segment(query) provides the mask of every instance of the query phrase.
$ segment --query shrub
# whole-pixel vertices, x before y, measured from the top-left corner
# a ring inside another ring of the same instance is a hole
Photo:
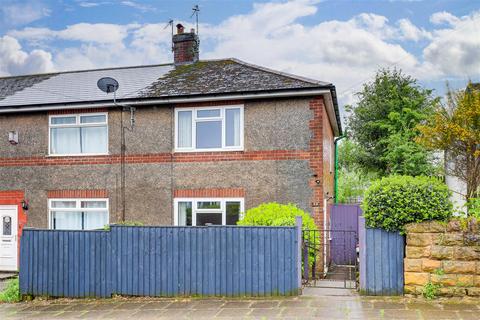
[[[1,292],[0,293],[0,302],[4,302],[8,303],[17,302],[21,301],[21,297],[19,287],[19,282],[18,278],[14,278],[16,279],[11,279],[7,284],[6,288]]]
[[[403,233],[405,224],[430,220],[447,220],[452,214],[452,204],[449,198],[450,192],[445,184],[434,178],[422,177],[400,176],[390,176],[374,182],[365,193],[365,197],[362,206],[366,223],[368,227],[380,228],[390,231],[399,231]]]
[[[288,204],[286,205],[272,202],[262,204],[254,208],[247,210],[242,219],[236,224],[244,226],[295,226],[295,222],[296,216],[302,216],[302,230],[318,230],[312,217],[307,213],[297,207],[293,204]],[[315,261],[315,251],[318,250],[320,242],[319,236],[320,236],[319,232],[308,232],[306,238],[311,242],[309,246],[309,265],[312,265]]]
[[[144,224],[142,222],[130,220],[125,220],[127,221],[121,221],[114,224],[114,225],[129,226],[144,226]],[[110,225],[105,225],[103,229],[103,230],[108,231],[110,230]]]
[[[293,204],[288,204],[286,205],[272,202],[262,204],[254,208],[247,210],[242,219],[236,224],[243,226],[295,226],[295,216],[302,216],[303,230],[318,230],[313,219],[310,215],[297,207]]]
[[[470,198],[467,202],[466,207],[467,205],[467,211],[468,215],[477,219],[480,219],[480,198]]]

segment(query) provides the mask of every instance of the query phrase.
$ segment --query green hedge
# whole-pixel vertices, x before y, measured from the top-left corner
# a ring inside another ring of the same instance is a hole
[[[243,217],[237,224],[243,226],[296,226],[296,216],[302,216],[302,229],[305,230],[319,230],[318,229],[313,219],[309,213],[305,212],[293,204],[281,204],[273,202],[262,204],[254,208],[247,210]],[[312,243],[310,243],[309,256],[309,264],[312,265],[315,259],[316,254],[315,250],[319,247],[320,241],[319,236],[320,236],[319,232],[311,231],[306,236]]]
[[[243,226],[295,226],[295,216],[302,216],[303,228],[305,230],[318,230],[313,219],[310,215],[294,205],[295,204],[281,204],[272,202],[262,204],[254,208],[247,210],[242,219],[236,224]]]
[[[450,192],[444,183],[434,178],[422,177],[400,176],[391,176],[374,181],[366,192],[362,206],[367,227],[381,228],[390,231],[399,231],[403,233],[405,224],[430,220],[445,220],[452,216],[452,204],[449,198]]]

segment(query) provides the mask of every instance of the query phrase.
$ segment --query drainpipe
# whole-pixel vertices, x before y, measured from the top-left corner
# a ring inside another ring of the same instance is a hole
[[[327,229],[327,211],[328,201],[332,199],[334,197],[329,197],[327,192],[327,196],[324,197],[323,210],[323,243],[324,241],[323,250],[323,268],[324,276],[326,276],[328,271],[327,258],[327,232],[330,228]],[[328,241],[331,241],[331,236],[332,235],[328,234]]]
[[[337,190],[338,192],[338,146],[337,144],[341,139],[346,138],[345,134],[334,139],[334,167],[335,165],[334,170],[334,202],[335,204],[338,203]]]

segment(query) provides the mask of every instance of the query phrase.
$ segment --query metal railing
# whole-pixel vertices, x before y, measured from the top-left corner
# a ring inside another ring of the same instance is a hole
[[[344,230],[318,229],[320,230],[303,230],[302,235],[302,277],[304,286],[343,288],[357,288],[357,278],[358,264],[357,249],[358,237],[356,231]],[[323,239],[326,234],[327,238]]]

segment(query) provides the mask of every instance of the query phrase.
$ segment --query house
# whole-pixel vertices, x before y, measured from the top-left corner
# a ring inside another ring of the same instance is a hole
[[[265,202],[294,203],[312,214],[319,225],[323,225],[324,201],[333,195],[334,139],[341,131],[335,88],[332,84],[283,73],[233,59],[199,60],[197,35],[193,31],[185,33],[179,24],[173,37],[174,63],[154,65],[53,73],[0,78],[0,215],[2,236],[9,245],[0,247],[0,269],[16,268],[17,237],[24,226],[57,229],[94,229],[120,221],[137,221],[149,225],[178,225],[235,224],[241,212]],[[119,84],[116,93],[105,93],[97,88],[97,81],[105,77],[115,78]]]

